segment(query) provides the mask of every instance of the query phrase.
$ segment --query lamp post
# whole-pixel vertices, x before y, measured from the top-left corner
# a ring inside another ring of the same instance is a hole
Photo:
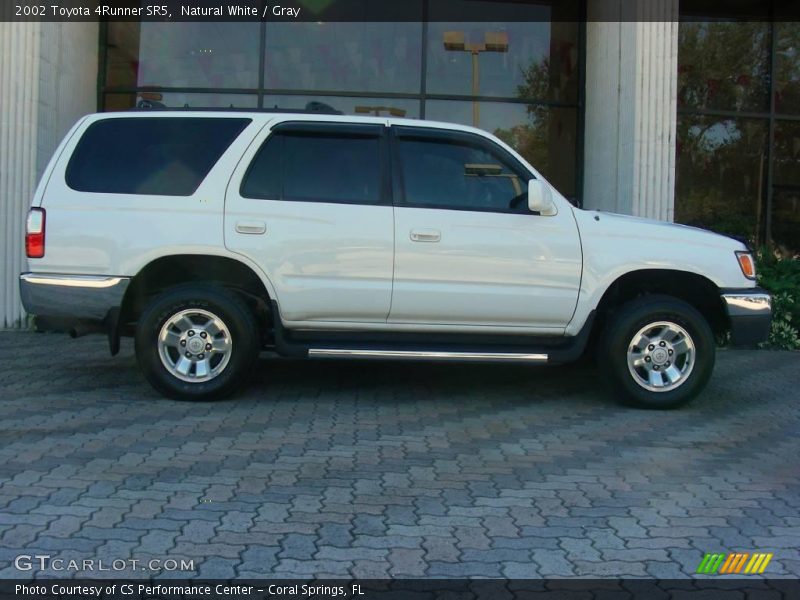
[[[479,123],[479,103],[477,97],[479,93],[479,55],[483,52],[508,52],[508,34],[504,32],[485,32],[483,42],[466,42],[464,31],[450,31],[444,33],[444,47],[446,51],[469,52],[472,58],[472,84],[473,106],[473,125],[477,127]]]

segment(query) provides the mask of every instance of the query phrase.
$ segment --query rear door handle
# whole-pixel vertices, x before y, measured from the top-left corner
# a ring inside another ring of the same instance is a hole
[[[266,233],[266,225],[264,222],[254,221],[241,221],[236,223],[235,229],[237,233],[258,235]]]
[[[419,230],[411,230],[410,235],[411,241],[418,242],[439,242],[441,239],[441,231],[430,229],[421,229]]]

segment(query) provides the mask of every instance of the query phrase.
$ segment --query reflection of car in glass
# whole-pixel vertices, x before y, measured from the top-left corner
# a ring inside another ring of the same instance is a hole
[[[243,385],[261,349],[292,357],[493,361],[535,364],[573,361],[595,353],[602,378],[625,400],[651,407],[679,406],[701,391],[710,377],[715,358],[715,335],[730,331],[734,343],[751,344],[764,340],[770,323],[770,297],[755,286],[753,259],[740,242],[697,229],[574,208],[509,146],[481,130],[449,124],[389,118],[277,113],[148,111],[87,116],[72,129],[52,158],[33,199],[26,239],[31,271],[21,275],[21,297],[40,328],[69,330],[75,335],[104,330],[115,354],[122,335],[134,336],[138,362],[146,378],[166,396],[200,400],[222,397]]]
[[[162,101],[163,99],[162,94],[152,93],[141,93],[137,99],[136,106],[137,109],[162,109],[167,107]]]

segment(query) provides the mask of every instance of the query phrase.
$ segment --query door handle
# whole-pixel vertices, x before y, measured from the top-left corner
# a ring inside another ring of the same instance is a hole
[[[235,229],[237,233],[246,234],[252,234],[257,235],[266,233],[266,225],[264,222],[252,221],[241,221],[236,223]]]
[[[411,241],[418,242],[439,242],[441,239],[441,232],[437,230],[429,229],[425,229],[421,230],[411,230],[410,235]]]

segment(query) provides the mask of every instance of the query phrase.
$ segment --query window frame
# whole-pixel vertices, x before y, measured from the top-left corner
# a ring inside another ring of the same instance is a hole
[[[517,175],[524,174],[524,190],[526,191],[529,181],[538,177],[520,161],[504,148],[486,136],[467,131],[418,126],[391,125],[390,142],[392,154],[392,188],[395,206],[418,209],[445,210],[527,216],[533,216],[537,214],[529,210],[526,202],[521,203],[518,209],[511,208],[501,209],[433,204],[422,205],[409,202],[406,196],[404,170],[399,146],[403,138],[427,138],[434,142],[456,145],[476,145],[490,154],[495,155],[513,171],[519,171]]]
[[[271,127],[267,137],[263,140],[250,161],[239,183],[238,193],[240,197],[253,200],[355,205],[360,206],[392,206],[390,163],[386,126],[381,124],[347,122],[313,121],[297,120],[299,121],[282,121]],[[270,198],[245,194],[245,185],[261,153],[269,142],[277,137],[295,134],[313,137],[315,133],[327,136],[335,136],[374,139],[378,140],[379,197],[374,201],[365,202],[357,200],[322,198],[287,197],[284,192],[283,169],[281,169],[280,192],[276,198]]]

